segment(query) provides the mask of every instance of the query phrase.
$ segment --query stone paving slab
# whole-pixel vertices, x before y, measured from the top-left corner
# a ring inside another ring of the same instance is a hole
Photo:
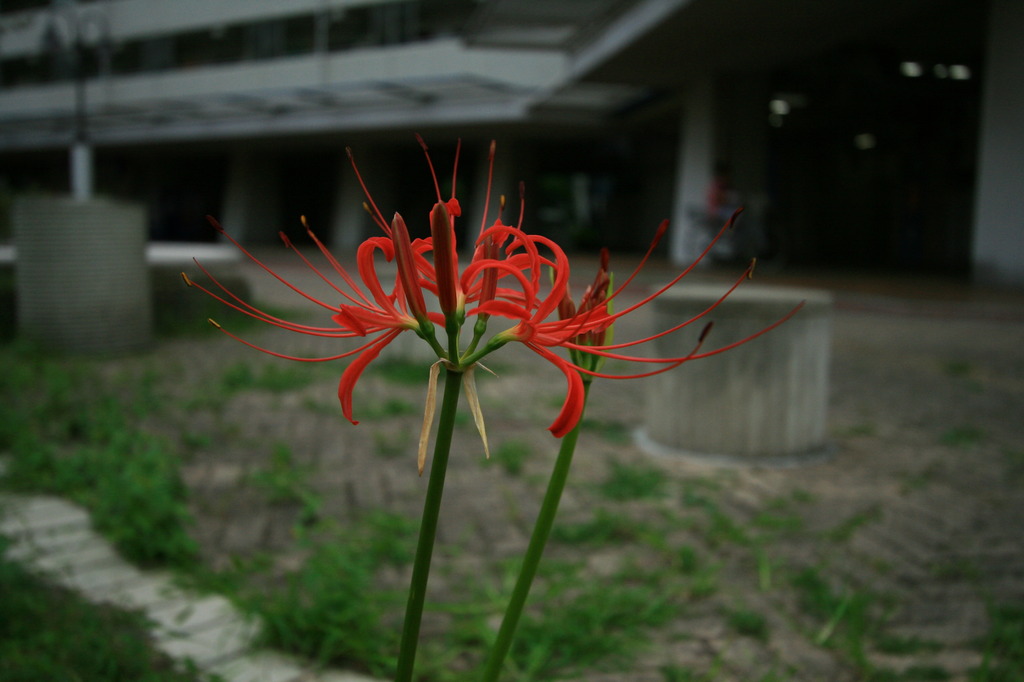
[[[0,499],[0,533],[13,540],[6,553],[10,558],[93,601],[109,602],[124,608],[141,609],[151,622],[155,645],[174,659],[191,662],[201,670],[216,675],[229,682],[375,682],[371,678],[343,671],[316,671],[296,658],[254,649],[253,644],[259,625],[235,610],[228,600],[220,596],[195,594],[174,586],[170,573],[142,571],[124,561],[107,541],[91,528],[88,514],[78,506],[54,497],[1,494]]]

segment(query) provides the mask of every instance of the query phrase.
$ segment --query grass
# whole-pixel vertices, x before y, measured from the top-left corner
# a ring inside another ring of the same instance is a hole
[[[189,566],[196,559],[196,546],[186,531],[191,521],[185,498],[185,488],[178,471],[179,459],[167,441],[136,427],[137,418],[153,410],[157,401],[136,400],[100,379],[95,367],[86,362],[58,361],[35,350],[22,348],[0,353],[0,372],[5,372],[3,421],[13,426],[0,435],[0,445],[13,455],[1,483],[9,489],[52,493],[68,497],[89,509],[96,525],[126,557],[143,565]]]
[[[989,606],[990,629],[979,647],[982,652],[982,664],[971,672],[970,682],[1016,682],[1024,679],[1024,602],[997,604]]]
[[[621,501],[648,499],[664,497],[667,493],[667,486],[668,480],[663,471],[656,467],[644,464],[625,464],[610,460],[609,465],[610,470],[608,476],[598,489],[600,495],[608,500]]]
[[[678,607],[669,600],[655,581],[634,582],[636,575],[618,575],[603,581],[573,579],[550,587],[534,602],[541,605],[538,610],[523,617],[511,655],[512,668],[520,680],[549,680],[599,664],[617,666],[628,664],[641,650],[648,630],[665,625],[676,613]]]
[[[604,509],[598,508],[590,521],[576,523],[565,523],[557,525],[552,529],[552,539],[565,544],[576,545],[606,545],[627,542],[637,542],[658,532],[650,524],[643,521],[637,521]]]
[[[402,516],[381,512],[373,512],[342,527],[326,521],[304,526],[300,522],[295,529],[298,545],[305,557],[300,566],[283,573],[274,571],[272,557],[258,556],[238,561],[227,570],[193,574],[194,584],[228,594],[245,612],[258,618],[262,626],[258,642],[263,645],[308,658],[322,665],[335,665],[388,677],[393,671],[398,633],[391,620],[402,603],[402,594],[383,589],[377,583],[376,576],[383,567],[403,567],[411,564],[416,524]]]
[[[954,448],[963,449],[971,449],[982,443],[985,438],[985,433],[981,428],[971,425],[960,425],[944,431],[940,437],[940,441],[943,445]]]
[[[762,641],[767,641],[769,637],[769,629],[767,620],[763,614],[755,611],[743,608],[730,611],[726,616],[726,624],[738,634]]]
[[[425,385],[429,374],[429,368],[425,362],[392,358],[376,362],[370,367],[369,371],[394,384],[420,387]]]
[[[792,576],[791,583],[797,594],[801,608],[816,622],[809,636],[815,644],[839,650],[870,680],[901,679],[947,679],[943,677],[907,677],[906,670],[893,679],[891,671],[876,668],[871,662],[868,654],[869,650],[895,649],[900,647],[917,646],[921,652],[933,645],[921,641],[899,640],[884,633],[884,613],[892,606],[878,595],[839,584],[825,576],[820,567],[806,567]],[[925,667],[920,667],[910,675],[935,674],[935,670],[925,671]]]
[[[3,559],[5,540],[0,537],[0,612],[0,680],[7,682],[38,680],[87,680],[157,682],[194,682],[200,678],[194,670],[178,670],[170,659],[152,646],[145,621],[141,614],[86,602],[70,591],[55,587],[38,579],[16,564]]]
[[[630,443],[632,439],[630,426],[623,422],[615,420],[600,420],[585,417],[582,422],[582,429],[587,432],[598,435],[610,443],[619,445]]]
[[[302,507],[299,519],[300,525],[306,526],[316,522],[319,518],[322,501],[313,491],[307,480],[310,473],[309,467],[300,467],[295,461],[291,450],[286,444],[278,443],[273,448],[268,466],[252,471],[249,476],[249,483],[263,490],[271,504],[298,504]]]
[[[397,650],[396,632],[386,627],[372,589],[375,557],[363,546],[349,542],[331,542],[316,544],[301,568],[284,576],[281,586],[263,593],[246,592],[244,604],[248,611],[260,617],[262,625],[261,643],[311,658],[321,664],[354,666],[376,674],[388,674],[391,666],[391,652]]]
[[[377,455],[387,459],[395,459],[408,455],[412,452],[411,448],[415,445],[414,435],[410,432],[405,430],[387,430],[381,429],[373,432],[374,450]]]
[[[505,473],[511,476],[519,476],[523,471],[526,462],[531,454],[530,444],[524,441],[515,439],[502,442],[491,454],[491,458],[482,460],[484,466],[499,465]]]
[[[942,649],[943,645],[939,642],[923,639],[915,636],[906,637],[884,634],[875,638],[875,648],[882,653],[897,655],[907,655],[925,653],[933,653]]]
[[[717,488],[717,483],[703,479],[692,479],[684,483],[683,506],[704,512],[704,518],[702,525],[706,541],[713,547],[718,547],[728,544],[732,544],[746,546],[751,544],[752,540],[750,533],[739,523],[726,513],[722,511],[711,495]]]
[[[841,543],[849,541],[858,530],[866,525],[880,520],[883,516],[882,508],[877,505],[874,505],[866,509],[855,513],[831,528],[824,533],[824,537],[829,540],[836,543]]]
[[[223,395],[229,395],[248,390],[264,390],[276,393],[282,393],[307,386],[317,378],[307,368],[295,365],[275,364],[265,364],[254,369],[252,363],[238,362],[225,369],[221,376],[221,390]]]

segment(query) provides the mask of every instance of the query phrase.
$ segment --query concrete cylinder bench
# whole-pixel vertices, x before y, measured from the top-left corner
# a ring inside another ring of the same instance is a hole
[[[707,320],[715,322],[702,350],[718,348],[745,337],[775,322],[804,300],[804,308],[784,324],[750,342],[716,356],[691,361],[678,368],[647,380],[645,423],[637,438],[646,449],[661,453],[692,454],[741,463],[775,465],[793,464],[823,456],[827,451],[826,430],[832,299],[829,293],[816,290],[764,286],[751,283],[742,285],[710,314],[681,331],[655,341],[658,356],[683,356],[691,350]],[[699,283],[678,286],[658,298],[653,305],[655,330],[663,330],[701,313],[721,297],[728,285]]]
[[[19,332],[58,350],[75,353],[114,353],[134,350],[150,344],[152,318],[149,277],[145,257],[147,229],[142,206],[98,198],[79,202],[66,196],[30,196],[20,198],[14,204],[12,218],[16,249],[16,305]]]

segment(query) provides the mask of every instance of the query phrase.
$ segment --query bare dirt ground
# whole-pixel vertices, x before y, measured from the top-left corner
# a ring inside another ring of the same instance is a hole
[[[655,682],[685,680],[868,680],[865,664],[896,671],[938,667],[959,681],[980,665],[991,605],[1024,602],[1024,297],[980,292],[949,283],[807,277],[774,280],[831,288],[836,292],[828,426],[835,453],[828,460],[795,468],[725,467],[697,460],[653,457],[635,446],[630,433],[643,422],[644,382],[596,382],[583,433],[558,524],[584,524],[600,512],[656,529],[657,543],[628,536],[598,544],[554,541],[547,559],[585,562],[584,575],[600,580],[663,581],[678,611],[668,623],[648,632],[649,643],[625,669],[584,671],[581,680]],[[356,388],[358,427],[341,419],[334,392],[342,366],[302,365],[318,379],[291,391],[244,390],[218,401],[216,387],[227,369],[241,361],[257,368],[280,363],[225,338],[167,341],[154,353],[171,392],[184,408],[179,416],[154,426],[191,443],[185,473],[204,559],[214,566],[228,565],[230,558],[269,550],[283,570],[302,560],[293,543],[298,504],[271,504],[251,483],[251,472],[268,467],[274,444],[285,443],[325,506],[320,512],[346,523],[376,508],[417,518],[427,480],[416,476],[415,450],[425,386],[400,384],[370,371]],[[558,444],[546,431],[565,389],[558,371],[518,348],[493,359],[498,377],[479,380],[492,450],[510,442],[528,446],[521,473],[483,464],[480,442],[470,422],[457,428],[441,519],[439,551],[430,588],[433,600],[456,599],[466,579],[501,578],[500,560],[517,557],[524,548]],[[659,496],[615,501],[601,488],[617,467],[659,471],[666,482]],[[304,304],[246,265],[257,299],[301,308]],[[288,353],[311,347],[306,341],[269,328],[247,338]],[[617,330],[617,341],[646,330],[647,316],[638,313]],[[822,611],[813,605],[817,577],[834,600]],[[738,612],[757,613],[764,623],[746,629],[729,616]],[[685,546],[698,559],[698,568],[678,560]],[[655,268],[637,294],[670,271]],[[862,614],[871,614],[868,634],[855,631]],[[920,645],[882,646],[883,636]],[[416,410],[395,410],[395,400]]]

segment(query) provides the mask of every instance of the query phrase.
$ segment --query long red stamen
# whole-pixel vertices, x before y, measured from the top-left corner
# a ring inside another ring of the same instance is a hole
[[[494,162],[496,151],[496,143],[493,139],[490,144],[488,156],[488,171],[486,189],[484,197],[485,201],[481,218],[481,225],[480,230],[481,234],[486,229],[489,206],[493,182]],[[501,200],[502,209],[504,205],[504,198],[502,195]]]
[[[371,305],[369,301],[362,292],[360,288],[346,270],[317,236],[309,226],[305,216],[301,216],[301,221],[306,230],[309,237],[314,243],[335,271],[343,280],[361,299],[367,306]],[[295,249],[297,254],[299,249]]]
[[[326,362],[340,359],[354,355],[379,342],[378,338],[355,349],[337,355],[311,358],[287,355],[264,348],[248,341],[227,330],[214,320],[210,319],[208,321],[220,331],[226,335],[247,346],[259,351],[279,358],[296,361],[307,362]]]
[[[461,138],[457,140],[455,155],[455,158],[453,163],[451,200],[455,199],[456,193],[457,172],[461,149]]]
[[[346,146],[346,154],[355,173],[358,181],[369,203],[367,210],[384,232],[390,237],[390,229],[387,222],[379,209],[376,205],[369,191],[357,166],[352,149]],[[369,207],[373,207],[371,211]]]
[[[616,313],[614,319],[622,317],[642,307],[664,293],[694,270],[727,231],[731,229],[736,219],[744,209],[738,208],[711,241],[692,263],[666,284],[636,303]],[[622,286],[614,292],[617,294],[622,290]],[[743,276],[746,277],[746,271]]]
[[[423,138],[417,133],[415,136],[421,147],[425,155],[430,173],[433,181],[438,202],[443,202],[441,195],[438,179],[430,156],[428,147]]]
[[[678,331],[698,320],[705,317],[721,305],[747,278],[749,267],[740,276],[719,298],[706,309],[694,316],[672,327],[650,336],[632,341],[601,347],[604,350],[612,350],[630,347],[642,344],[668,335]],[[617,319],[617,316],[611,316]]]
[[[309,335],[333,338],[351,338],[354,334],[332,327],[317,327],[295,323],[274,316],[248,303],[229,290],[215,278],[203,267],[197,263],[197,265],[212,282],[232,300],[227,299],[189,278],[185,273],[181,273],[182,278],[188,286],[196,288],[225,305],[247,316],[283,329]]]

